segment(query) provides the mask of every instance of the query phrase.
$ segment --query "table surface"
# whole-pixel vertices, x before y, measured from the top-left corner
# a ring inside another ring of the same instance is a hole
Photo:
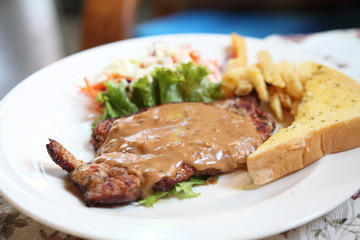
[[[289,47],[294,47],[307,53],[321,58],[329,62],[338,67],[341,71],[360,82],[360,28],[358,29],[347,29],[302,35],[290,35],[286,36],[274,35],[265,38],[265,41],[274,42],[285,45]],[[267,240],[280,239],[360,239],[360,189],[350,198],[327,214],[299,227],[277,235],[267,238]],[[23,214],[10,205],[4,198],[0,196],[0,239],[26,239],[69,240],[78,238],[48,227],[39,223],[35,220]]]

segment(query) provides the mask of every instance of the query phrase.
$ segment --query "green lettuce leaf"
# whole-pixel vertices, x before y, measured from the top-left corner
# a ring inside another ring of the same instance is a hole
[[[191,198],[196,197],[200,195],[200,193],[195,193],[192,188],[194,184],[195,185],[202,185],[204,184],[204,180],[201,179],[196,177],[191,177],[190,180],[178,183],[179,184],[176,184],[174,188],[171,192],[171,194],[176,195],[178,195],[180,199],[187,198]]]
[[[221,83],[214,83],[205,77],[211,72],[203,65],[196,66],[192,61],[187,63],[182,63],[178,69],[179,73],[183,75],[185,80],[181,84],[181,90],[184,101],[195,102],[212,102],[216,100],[220,97],[222,93],[221,88]]]
[[[123,80],[118,83],[113,81],[105,83],[106,88],[106,92],[100,92],[97,96],[97,101],[105,105],[103,120],[116,117],[121,116],[126,116],[138,111],[137,107],[129,98],[127,94],[125,82],[123,82],[127,80]]]
[[[132,87],[133,87],[132,97],[132,101],[136,104],[139,109],[151,107],[156,105],[156,97],[154,88],[153,84],[149,82],[147,77],[143,77],[138,80]]]
[[[182,102],[183,100],[181,93],[179,84],[185,81],[183,75],[180,74],[176,71],[166,68],[156,68],[153,74],[153,83],[155,91],[157,98],[157,104],[160,104],[172,102]]]
[[[175,196],[181,199],[187,198],[191,198],[196,197],[200,195],[200,193],[195,193],[192,188],[195,185],[203,185],[205,181],[202,179],[198,177],[194,176],[189,179],[189,180],[181,182],[175,185],[175,187],[170,191],[169,192],[165,191],[154,191],[152,195],[149,196],[144,199],[139,201],[139,203],[147,207],[153,207],[153,204],[160,198]]]
[[[142,200],[138,201],[141,204],[147,207],[153,207],[153,205],[158,199],[166,196],[169,195],[169,192],[165,191],[154,191],[153,194],[147,197]]]

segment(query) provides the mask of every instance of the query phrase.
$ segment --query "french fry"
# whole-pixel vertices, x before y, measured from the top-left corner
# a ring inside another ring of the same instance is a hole
[[[303,90],[303,86],[301,82],[297,71],[295,67],[294,63],[290,63],[285,60],[283,60],[276,66],[281,75],[282,78],[285,83],[285,88],[287,93],[293,97],[299,100],[302,96]]]
[[[247,65],[247,59],[246,46],[244,37],[241,36],[235,33],[233,33],[231,34],[232,42],[232,48],[233,58],[235,58],[239,60],[239,67],[243,67]]]
[[[230,72],[233,70],[237,69],[238,68],[244,67],[243,64],[243,60],[240,58],[232,58],[228,60],[226,65],[225,72],[225,73]]]
[[[287,94],[283,92],[278,92],[277,94],[279,97],[281,103],[283,107],[287,109],[291,109],[293,102],[290,96],[290,95]]]
[[[271,109],[278,120],[283,121],[287,114],[283,114],[288,112],[295,117],[295,115],[303,93],[306,82],[311,76],[314,70],[311,63],[305,62],[299,65],[297,70],[295,64],[284,60],[277,64],[274,63],[269,52],[265,50],[260,51],[257,56],[258,60],[257,64],[249,66],[246,65],[246,51],[244,38],[236,34],[232,34],[232,45],[233,57],[227,62],[227,67],[222,79],[222,88],[226,96],[236,95],[243,96],[248,95],[254,88],[258,95],[260,100],[269,103]]]
[[[231,71],[224,74],[222,79],[224,87],[226,86],[229,88],[224,90],[229,90],[237,95],[243,96],[248,94],[255,88],[259,95],[259,98],[264,101],[269,101],[269,96],[266,84],[260,70],[255,66],[245,67],[237,68]]]
[[[241,96],[245,96],[249,94],[253,89],[253,87],[251,83],[247,80],[241,79],[238,82],[238,84],[235,90],[235,95]]]
[[[226,98],[231,96],[234,92],[236,88],[236,85],[232,85],[231,83],[227,83],[223,81],[221,85],[221,89],[223,93],[223,97],[225,97]]]
[[[290,109],[292,105],[292,101],[291,96],[287,94],[283,88],[279,88],[274,86],[270,86],[269,89],[270,96],[271,95],[277,95],[281,103],[282,107],[286,109]]]
[[[247,57],[245,41],[243,37],[235,33],[231,34],[232,41],[232,45],[231,49],[232,53],[232,58],[228,60],[227,64],[226,65],[225,73],[229,72],[237,68],[244,67],[247,65]]]
[[[278,120],[282,121],[283,119],[283,113],[280,100],[278,95],[279,94],[275,93],[270,96],[269,102],[271,110],[273,111]]]
[[[265,81],[260,69],[259,69],[255,66],[251,66],[246,69],[247,76],[253,86],[257,92],[259,96],[260,100],[265,101],[269,101],[269,95]]]
[[[221,87],[224,93],[224,96],[227,97],[232,95],[235,91],[238,85],[239,80],[244,78],[246,76],[246,72],[245,68],[237,68],[225,73],[222,77],[222,85]]]
[[[264,76],[265,82],[281,88],[285,87],[285,84],[280,75],[268,51],[264,50],[258,52],[258,63],[261,70]]]
[[[298,101],[294,101],[292,105],[290,110],[290,114],[293,116],[295,116],[297,112],[298,106],[300,103],[299,99]]]

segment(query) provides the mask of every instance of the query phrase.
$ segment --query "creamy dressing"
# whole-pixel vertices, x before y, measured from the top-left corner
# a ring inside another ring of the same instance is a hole
[[[164,177],[174,177],[184,163],[189,165],[200,171],[211,168],[218,169],[222,172],[228,172],[238,168],[244,164],[248,155],[254,151],[261,143],[261,137],[252,123],[242,116],[217,107],[201,103],[173,103],[151,108],[146,112],[115,120],[104,144],[98,151],[96,161],[127,168],[129,172],[136,174],[141,178],[143,189],[143,198],[151,194],[153,185]]]

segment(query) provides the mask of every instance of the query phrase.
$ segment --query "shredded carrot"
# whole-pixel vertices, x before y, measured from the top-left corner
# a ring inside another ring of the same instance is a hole
[[[195,64],[198,65],[199,61],[201,57],[200,51],[196,50],[192,50],[189,54],[190,57]]]
[[[106,88],[106,87],[104,83],[105,82],[101,82],[97,83],[94,83],[91,87],[95,90],[99,91],[107,89]]]
[[[172,53],[171,58],[173,63],[176,63],[177,61],[174,55]]]
[[[85,85],[86,86],[80,89],[90,95],[93,99],[96,99],[96,96],[98,91],[95,90],[90,84],[87,78],[85,77],[84,76]]]
[[[125,79],[128,81],[132,81],[132,79],[131,77],[127,77],[123,75],[116,73],[112,73],[108,75],[107,80],[100,82],[92,84],[90,84],[90,83],[86,77],[84,77],[85,87],[80,87],[81,91],[91,96],[91,98],[95,100],[96,102],[96,97],[99,92],[101,91],[105,91],[106,89],[105,83],[111,80],[113,80],[120,83],[121,79]]]

